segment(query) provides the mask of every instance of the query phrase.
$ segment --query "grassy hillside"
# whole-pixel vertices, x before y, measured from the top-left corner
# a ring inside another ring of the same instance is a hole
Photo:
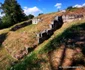
[[[11,63],[15,61],[15,59],[13,59],[5,48],[1,47],[0,48],[0,70],[5,70],[9,67]]]
[[[16,61],[17,60],[13,58],[12,55],[9,55],[15,53],[17,54],[16,51],[20,51],[19,50],[24,48],[25,44],[27,47],[27,44],[32,45],[33,45],[34,42],[38,42],[36,40],[36,33],[37,33],[43,30],[44,29],[48,28],[49,20],[50,21],[51,21],[54,16],[59,15],[56,13],[52,13],[50,14],[46,14],[38,17],[40,17],[40,18],[44,16],[43,21],[46,21],[46,23],[43,22],[43,24],[38,23],[40,24],[37,25],[32,25],[34,24],[28,25],[24,23],[26,22],[30,22],[31,20],[24,21],[20,23],[18,23],[14,25],[9,28],[4,29],[0,30],[0,48],[1,46],[0,50],[1,48],[0,53],[1,51],[0,55],[3,56],[4,56],[3,58],[2,56],[0,59],[1,60],[0,65],[1,66],[0,69],[2,70],[6,70],[6,68],[10,66],[12,62]],[[9,54],[9,49],[11,51]],[[52,17],[49,19],[48,18],[48,17]],[[14,31],[12,30],[15,29]],[[5,60],[4,59],[4,58],[5,56]],[[48,24],[46,24],[47,22]],[[31,45],[30,47],[32,47]],[[4,68],[3,66],[4,64]],[[24,25],[26,26],[23,26]]]
[[[24,22],[28,22],[29,20],[25,21],[24,21],[15,25],[12,26],[12,27],[0,30],[0,70],[5,70],[13,64],[11,63],[18,61],[12,57],[8,51],[2,44],[6,39],[7,37],[7,35],[14,26],[15,28],[15,26],[23,24]],[[29,30],[31,26],[32,28],[32,25],[27,26],[28,28]],[[11,43],[10,41],[9,45]],[[10,50],[11,50],[11,49],[10,48]]]
[[[78,47],[76,48],[77,47],[73,47],[77,45],[72,44],[68,44],[71,46],[69,47],[67,46],[67,50],[65,49],[66,47],[66,46],[65,46],[68,39],[69,38],[72,36],[69,36],[73,34],[74,35],[73,33],[70,34],[69,32],[73,32],[71,30],[77,31],[80,35],[81,33],[79,31],[85,30],[83,29],[85,25],[85,21],[83,20],[81,21],[80,21],[69,23],[65,23],[60,29],[55,31],[54,35],[51,36],[51,38],[45,41],[41,44],[32,52],[27,56],[20,62],[14,66],[10,68],[13,70],[15,69],[16,70],[27,70],[25,69],[30,70],[28,69],[35,70],[51,70],[52,68],[57,69],[55,68],[56,64],[56,63],[54,64],[52,64],[52,62],[54,63],[55,62],[57,62],[55,61],[56,59],[51,57],[53,56],[56,57],[58,56],[55,56],[55,52],[57,54],[61,57],[62,57],[61,54],[62,56],[64,51],[65,53],[65,50],[67,55],[64,56],[69,57],[69,59],[72,59],[72,61],[68,60],[65,57],[61,59],[64,59],[65,64],[61,63],[64,65],[66,65],[66,63],[70,66],[73,60],[72,57],[74,53],[75,51],[76,53],[76,49],[78,49]],[[77,60],[84,60],[82,52],[79,52],[77,55],[79,56],[75,57]],[[60,64],[58,65],[57,63],[57,67],[58,66],[62,64]],[[83,66],[83,64],[79,65],[82,66]],[[83,50],[81,49],[79,48],[79,50]],[[63,48],[63,52],[62,50]],[[73,53],[71,53],[72,51]],[[50,55],[52,54],[52,56]],[[54,61],[54,62],[53,62],[53,59]],[[79,26],[80,25],[82,26]],[[80,28],[77,28],[78,27]],[[85,43],[85,40],[84,41]],[[70,55],[72,56],[69,56]],[[66,62],[67,61],[69,62]]]
[[[6,31],[5,32],[5,34],[8,30],[8,33],[6,34],[7,36],[3,43],[2,44],[8,51],[13,57],[17,58],[19,55],[20,58],[24,57],[21,55],[25,53],[27,54],[27,52],[24,52],[24,51],[28,50],[28,54],[29,52],[30,54],[30,49],[34,49],[36,46],[37,48],[38,42],[37,34],[45,30],[50,28],[49,25],[49,23],[50,25],[52,21],[56,15],[60,15],[61,13],[62,12],[58,12],[56,13],[46,14],[38,16],[38,18],[41,18],[41,22],[40,22],[37,24],[36,25],[32,24],[28,26],[26,23],[26,21],[28,23],[32,23],[31,20],[27,21],[26,20],[24,24],[23,22],[13,26],[3,31],[2,32]],[[20,26],[23,25],[21,26],[25,25],[26,24],[26,26],[22,27]],[[10,51],[13,50],[15,51]]]
[[[14,25],[9,28],[4,29],[0,30],[0,57],[1,55],[0,60],[0,68],[1,70],[5,70],[10,67],[11,67],[11,70],[13,69],[18,70],[27,70],[25,69],[30,70],[30,69],[33,70],[51,70],[53,66],[53,68],[55,68],[55,64],[57,63],[53,64],[51,63],[51,59],[55,59],[50,57],[54,57],[55,56],[54,52],[55,53],[57,49],[59,49],[60,52],[62,48],[62,46],[59,48],[60,47],[56,48],[57,44],[58,45],[60,46],[60,42],[61,43],[63,42],[59,40],[62,40],[63,36],[66,35],[67,31],[65,30],[70,30],[67,28],[70,28],[75,25],[85,24],[85,20],[77,21],[70,23],[65,23],[60,29],[55,31],[55,32],[51,37],[51,38],[43,42],[42,44],[38,45],[38,43],[37,39],[36,34],[42,32],[44,30],[48,29],[49,27],[49,25],[54,18],[54,17],[58,15],[62,15],[62,13],[60,12],[55,13],[57,12],[54,13],[51,13],[38,16],[38,18],[42,18],[42,21],[40,22],[36,25],[32,24],[30,25],[27,23],[31,23],[31,20],[24,21],[15,25]],[[14,58],[15,55],[22,54],[22,49],[23,51],[26,47],[28,48],[29,46],[28,52],[32,51],[30,52],[32,53],[28,53],[28,54],[24,56],[24,58],[18,61],[20,63],[16,64],[17,63],[17,59]],[[68,49],[68,50],[73,51],[72,49]],[[53,56],[50,55],[52,54]],[[54,50],[55,48],[56,50]],[[59,53],[58,51],[57,53]],[[54,62],[56,62],[55,60]],[[34,47],[35,46],[37,47]]]

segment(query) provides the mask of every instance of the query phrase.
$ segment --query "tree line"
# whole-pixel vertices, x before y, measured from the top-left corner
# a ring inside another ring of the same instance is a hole
[[[17,1],[18,0],[5,0],[3,4],[1,2],[0,5],[1,5],[0,10],[2,10],[2,12],[0,13],[4,14],[2,13],[6,14],[1,18],[0,19],[0,29],[9,27],[15,24],[26,20],[31,19],[35,16],[31,14],[30,13],[27,17],[26,15]]]

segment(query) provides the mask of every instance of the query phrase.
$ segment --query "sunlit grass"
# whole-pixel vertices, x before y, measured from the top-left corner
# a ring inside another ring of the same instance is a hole
[[[64,33],[65,35],[65,31],[66,31],[70,28],[74,26],[81,25],[81,24],[85,24],[85,21],[83,20],[81,21],[77,21],[69,23],[65,23],[62,27],[62,28],[59,29],[55,31],[55,32],[49,39],[45,41],[41,44],[32,52],[24,58],[21,62],[17,64],[13,67],[11,67],[11,70],[22,70],[20,69],[26,70],[27,67],[31,67],[30,66],[32,62],[37,60],[38,59],[37,55],[42,53],[46,53],[52,50],[53,50],[52,43],[56,40],[54,39],[58,40],[61,36],[62,37]]]

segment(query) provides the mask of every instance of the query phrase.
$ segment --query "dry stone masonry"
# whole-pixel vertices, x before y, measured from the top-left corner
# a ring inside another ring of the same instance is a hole
[[[55,30],[61,27],[63,23],[62,16],[56,16],[52,22],[51,23],[50,25],[49,23],[49,29],[45,30],[44,30],[36,35],[37,36],[38,44],[40,44],[47,39],[51,37],[50,36],[54,33]],[[26,55],[27,55],[29,51],[27,50],[30,48],[26,47],[28,48],[24,48],[24,49],[19,51],[17,54],[16,54],[12,56],[19,60],[20,59],[21,59]]]
[[[33,18],[32,20],[32,24],[36,24],[42,20],[39,18]]]
[[[75,13],[74,12],[67,14],[68,13],[63,14],[63,16],[62,17],[64,22],[70,22],[76,20],[82,20],[80,19],[85,18],[84,14],[82,13]]]
[[[80,14],[78,15],[74,16],[76,15],[72,15],[70,16],[68,15],[64,16],[66,15],[60,16],[58,16],[54,17],[53,21],[48,25],[50,27],[48,29],[44,30],[41,32],[37,34],[36,33],[38,44],[40,44],[52,36],[55,30],[59,29],[63,24],[65,20],[66,21],[69,22],[70,20],[73,21],[75,19],[73,18],[78,18],[78,19],[83,17],[81,13],[81,16]],[[29,51],[27,50],[30,48],[26,48],[23,50],[19,50],[21,51],[17,53],[19,54],[13,55],[16,59],[20,59],[24,57],[24,56],[28,54]],[[41,19],[37,18],[35,18],[31,21],[30,22],[30,23],[34,24],[38,24],[36,23],[41,22]],[[13,29],[16,30],[16,27]],[[26,26],[28,24],[27,22]],[[24,26],[23,24],[22,26]]]
[[[28,21],[26,21],[19,25],[14,26],[10,31],[15,31],[28,25],[31,25],[32,24],[32,20]]]
[[[50,25],[49,23],[49,29],[45,30],[40,33],[37,34],[38,42],[39,44],[43,42],[43,41],[47,39],[52,35],[55,30],[61,27],[63,23],[62,16],[56,16],[52,22],[51,23]]]

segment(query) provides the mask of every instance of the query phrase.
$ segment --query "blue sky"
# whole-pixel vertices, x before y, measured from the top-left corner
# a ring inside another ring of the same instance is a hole
[[[85,0],[17,0],[18,2],[21,6],[25,13],[25,14],[29,15],[27,14],[32,14],[36,16],[37,15],[42,12],[43,13],[56,12],[59,8],[61,10],[65,9],[69,6],[74,6],[78,7],[85,6]],[[3,4],[4,0],[0,0],[0,2],[2,2]]]

